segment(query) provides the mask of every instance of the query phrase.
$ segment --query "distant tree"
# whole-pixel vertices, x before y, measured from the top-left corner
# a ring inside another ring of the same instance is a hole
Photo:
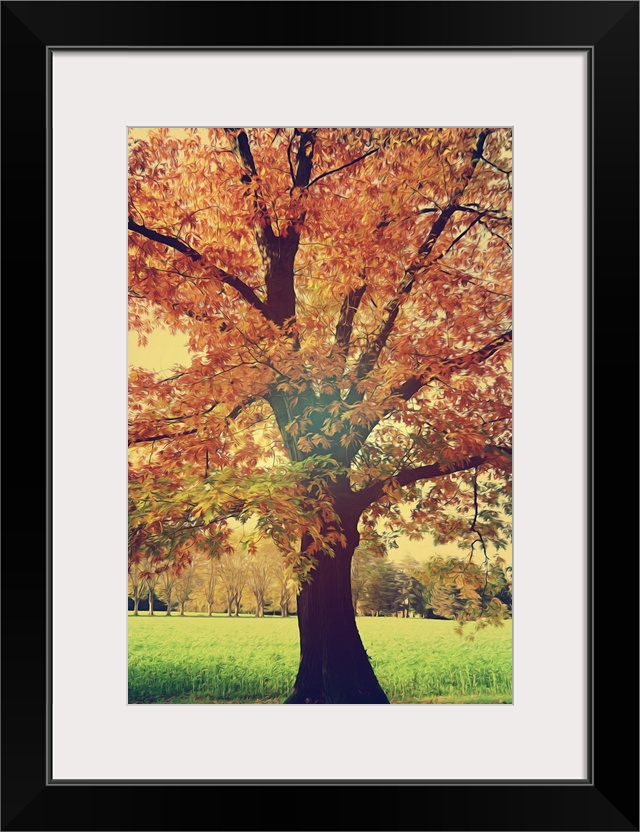
[[[129,595],[133,602],[133,615],[138,616],[140,600],[147,589],[145,580],[140,576],[144,569],[144,565],[142,556],[138,550],[129,557],[128,566],[128,573]]]
[[[220,557],[220,580],[225,590],[227,602],[227,615],[238,617],[243,593],[248,577],[247,571],[248,561],[248,555],[239,547],[234,550],[227,552]]]
[[[407,578],[406,598],[407,608],[418,616],[426,617],[427,607],[426,589],[418,579],[410,575]]]
[[[158,571],[163,565],[163,557],[151,556],[145,559],[143,570],[139,573],[139,577],[144,581],[147,593],[148,601],[148,615],[154,616],[154,605],[155,589],[160,577]]]
[[[198,572],[198,561],[194,556],[192,561],[185,566],[175,583],[174,590],[174,594],[180,610],[180,616],[184,616],[185,609],[185,605],[191,598],[202,579]]]
[[[213,615],[216,597],[216,590],[220,582],[221,570],[220,560],[214,556],[210,555],[206,555],[202,559],[201,563],[202,577],[201,591],[206,605],[206,610],[208,617]]]
[[[165,563],[158,568],[160,590],[166,602],[167,606],[165,615],[170,617],[171,613],[175,586],[180,576],[182,569],[182,562]]]
[[[370,576],[366,586],[363,600],[365,608],[369,609],[375,616],[395,614],[402,610],[404,598],[404,583],[402,574],[398,567],[385,558],[372,566]]]
[[[246,583],[255,600],[255,617],[264,617],[265,601],[274,580],[274,563],[273,554],[265,540],[257,544],[249,540],[248,547],[248,558],[246,562]]]
[[[290,614],[292,603],[296,597],[297,583],[292,579],[291,568],[281,556],[277,554],[274,566],[275,578],[275,599],[279,607],[281,617],[286,617]]]

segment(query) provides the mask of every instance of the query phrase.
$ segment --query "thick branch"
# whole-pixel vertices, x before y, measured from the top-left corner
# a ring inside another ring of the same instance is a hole
[[[297,161],[295,173],[293,181],[295,187],[303,188],[307,186],[311,175],[315,142],[315,131],[310,130],[303,132],[299,132],[300,137],[300,141],[297,154]]]
[[[257,178],[257,171],[250,146],[247,134],[242,130],[227,128],[225,132],[229,140],[232,151],[241,168],[241,182],[248,185],[254,183]],[[263,259],[267,249],[275,237],[271,224],[271,219],[265,201],[259,188],[255,184],[253,189],[254,201],[254,206],[257,215],[254,227],[256,237]]]
[[[224,283],[235,289],[249,304],[262,313],[263,316],[270,319],[270,312],[265,303],[258,298],[253,289],[246,284],[240,279],[223,271],[215,267],[211,267],[215,275]]]
[[[476,168],[482,158],[485,142],[491,130],[482,130],[478,135],[475,146],[473,150],[468,164],[464,169],[460,180],[452,195],[452,201],[459,201],[472,178]]]
[[[459,461],[452,465],[450,464],[434,463],[429,465],[425,465],[400,471],[394,478],[402,487],[416,482],[420,480],[437,478],[480,466],[487,460],[487,455],[473,455]]]
[[[253,177],[258,175],[246,132],[231,128],[224,129],[231,142],[232,150],[244,171],[240,180],[246,184],[251,182]]]
[[[359,307],[361,301],[366,291],[366,284],[363,284],[356,289],[350,291],[343,300],[337,325],[335,335],[337,345],[346,353],[349,347],[355,315]]]
[[[435,463],[402,470],[387,480],[374,482],[355,495],[357,501],[362,510],[377,501],[384,494],[384,488],[392,479],[401,486],[406,486],[422,480],[438,478],[478,467],[501,453],[511,457],[511,448],[487,448],[487,453],[480,455],[474,455],[466,457],[453,463]]]
[[[165,235],[137,223],[133,219],[129,218],[128,223],[128,229],[135,232],[152,240],[174,249],[189,256],[191,260],[197,261],[202,259],[202,255],[177,238]]]
[[[239,278],[214,265],[207,267],[217,279],[235,289],[252,306],[260,311],[265,317],[269,317],[266,305],[258,298],[253,289],[246,284]],[[202,255],[186,244],[176,238],[167,236],[137,224],[129,217],[128,226],[129,230],[133,231],[162,244],[173,248],[189,256],[191,260],[198,261],[204,259]],[[195,314],[190,316],[199,319]]]
[[[255,163],[246,133],[238,129],[225,129],[233,152],[242,170],[241,181],[250,186],[255,211],[254,232],[256,241],[265,269],[265,283],[267,294],[263,312],[268,318],[279,326],[283,326],[286,321],[292,321],[295,316],[296,302],[294,283],[294,263],[299,241],[299,231],[291,224],[287,226],[286,232],[278,237],[272,227],[271,218],[259,185]],[[305,177],[309,175],[314,142],[313,133],[303,133],[301,140],[301,147],[304,160],[299,158],[295,176],[305,182]]]

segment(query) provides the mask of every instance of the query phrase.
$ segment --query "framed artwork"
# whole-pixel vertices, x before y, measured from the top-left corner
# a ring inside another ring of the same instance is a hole
[[[46,536],[28,557],[5,557],[4,722],[3,829],[328,829],[354,825],[321,790],[353,789],[360,829],[637,829],[637,732],[630,731],[635,711],[637,604],[622,589],[637,577],[637,564],[609,539],[626,495],[613,496],[609,425],[617,423],[626,452],[629,393],[613,386],[607,368],[621,361],[637,286],[637,254],[627,229],[637,227],[638,3],[341,3],[339,32],[330,4],[306,4],[307,25],[285,4],[4,3],[5,123],[18,122],[5,146],[5,239],[29,242],[5,248],[5,275],[27,270],[46,306],[47,448]],[[486,650],[456,677],[448,658],[437,690],[420,679],[410,656],[439,625],[467,649]],[[354,596],[352,571],[341,603],[319,625],[314,616],[325,579],[335,602],[339,580],[319,567],[327,539],[335,554],[347,549],[366,578]],[[170,632],[214,625],[201,666],[181,672]],[[380,555],[415,534],[428,509],[439,557],[423,562]],[[236,679],[238,642],[223,644],[237,622],[254,648],[255,680]],[[513,345],[513,593],[506,484],[511,470],[510,364],[500,351]],[[440,403],[442,423],[427,422],[417,394],[426,384]],[[223,558],[237,548],[264,562],[265,576]],[[292,307],[282,289],[283,247],[291,247]],[[290,456],[287,476],[264,462],[266,452]],[[241,37],[218,24],[240,13],[249,27]],[[129,552],[130,617],[123,615],[125,551]],[[376,441],[362,448],[391,410],[400,414]],[[413,503],[402,515],[393,490],[409,487]],[[171,670],[155,675],[151,665],[173,649]],[[206,340],[202,321],[215,315],[217,338]],[[191,377],[183,379],[180,350],[190,350]],[[346,508],[369,492],[373,499],[355,515]],[[145,353],[162,323],[167,340]],[[131,308],[127,387],[127,285]],[[635,749],[626,759],[616,751],[622,738]],[[310,495],[323,529],[308,521]],[[229,419],[254,437],[236,440]],[[312,709],[257,707],[286,701]],[[218,587],[208,594],[205,578],[209,565]],[[467,546],[457,555],[445,548],[454,538]],[[343,227],[354,233],[355,246],[339,238]],[[267,626],[282,640],[259,641]],[[630,665],[619,668],[618,638]],[[598,424],[608,440],[594,449]],[[438,494],[414,486],[440,482]],[[244,591],[229,577],[237,566]],[[207,19],[218,21],[207,44]],[[303,657],[297,669],[298,623]]]

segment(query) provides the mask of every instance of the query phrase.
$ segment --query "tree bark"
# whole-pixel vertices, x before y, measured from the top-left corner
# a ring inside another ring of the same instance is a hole
[[[207,612],[208,616],[212,616],[213,606],[212,602],[207,602]]]
[[[180,602],[180,616],[184,616],[185,614],[184,610],[185,606],[185,601],[181,601],[183,602]]]
[[[171,594],[169,593],[167,597],[167,609],[165,615],[170,617],[171,613]]]
[[[149,610],[148,615],[153,616],[154,614],[153,608],[153,604],[154,594],[152,589],[149,589],[148,597],[149,605]]]
[[[336,546],[333,557],[323,553],[317,555],[318,563],[312,574],[312,581],[304,584],[298,599],[298,621],[300,633],[300,664],[293,691],[286,704],[381,704],[389,701],[377,680],[356,626],[351,591],[351,560],[359,539],[356,516],[349,518],[342,517],[342,529],[347,538],[347,547]],[[308,543],[303,538],[303,548]]]
[[[134,616],[138,616],[139,612],[138,613],[139,602],[139,598],[136,596],[134,599],[134,603],[133,614]]]

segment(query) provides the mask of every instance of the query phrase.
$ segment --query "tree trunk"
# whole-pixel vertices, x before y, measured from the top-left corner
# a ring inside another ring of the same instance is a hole
[[[149,610],[148,615],[152,616],[154,615],[153,606],[153,600],[154,594],[152,589],[150,589],[149,592],[148,596],[149,606]]]
[[[212,616],[213,605],[212,602],[207,602],[207,614],[208,616]]]
[[[167,605],[166,616],[170,616],[171,614],[171,594],[169,594],[167,598]]]
[[[240,599],[236,599],[235,602],[235,607],[234,616],[237,617],[239,616],[240,603]]]
[[[134,616],[138,616],[139,612],[138,613],[139,602],[139,598],[136,596],[134,599],[134,603],[133,614]]]
[[[184,607],[185,609],[185,601],[181,601],[180,604],[180,616],[184,616],[185,614]]]
[[[312,581],[304,585],[298,597],[298,621],[300,633],[300,664],[292,695],[285,701],[290,704],[381,704],[389,701],[376,679],[356,626],[351,591],[351,560],[359,539],[356,516],[346,520],[343,516],[342,527],[347,539],[347,548],[337,545],[334,558],[321,552],[317,557],[318,563],[312,574]],[[303,538],[303,548],[308,543]]]

